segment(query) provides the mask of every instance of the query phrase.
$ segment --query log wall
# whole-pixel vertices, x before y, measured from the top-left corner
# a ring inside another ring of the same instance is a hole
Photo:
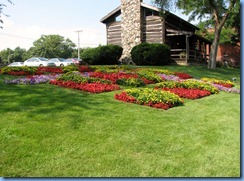
[[[122,42],[121,35],[121,22],[114,22],[108,25],[107,26],[107,44],[112,44],[122,46],[121,40]]]
[[[163,23],[161,17],[157,16],[146,16],[143,22],[143,31],[142,42],[155,43],[163,43]]]

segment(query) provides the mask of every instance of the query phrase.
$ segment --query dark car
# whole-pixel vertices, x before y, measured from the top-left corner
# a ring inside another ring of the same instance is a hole
[[[86,65],[88,64],[81,59],[75,58],[70,58],[67,60],[71,60],[74,64],[79,65]]]

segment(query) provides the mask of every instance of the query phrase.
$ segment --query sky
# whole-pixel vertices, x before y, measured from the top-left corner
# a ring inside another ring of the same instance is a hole
[[[83,30],[80,34],[80,47],[95,47],[99,45],[106,45],[106,26],[100,22],[101,18],[102,18],[120,5],[120,0],[43,0],[39,1],[33,0],[12,0],[14,5],[7,3],[7,0],[0,0],[0,1],[8,6],[3,9],[4,14],[10,15],[10,17],[1,16],[4,22],[3,29],[0,29],[0,51],[9,48],[14,49],[19,46],[28,50],[32,46],[34,41],[38,39],[43,35],[57,34],[66,38],[68,38],[78,46],[78,35],[77,30]],[[187,16],[183,16],[178,12],[172,12],[186,20],[187,20]],[[151,0],[143,0],[144,3],[151,4]]]

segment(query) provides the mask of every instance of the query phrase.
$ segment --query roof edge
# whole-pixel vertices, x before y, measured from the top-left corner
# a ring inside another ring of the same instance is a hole
[[[100,20],[100,22],[105,23],[106,20],[113,15],[121,10],[121,6],[118,7],[109,13]]]
[[[118,7],[109,13],[100,20],[100,22],[104,23],[105,25],[106,20],[113,15],[119,12],[120,10],[121,12],[121,6]],[[174,14],[170,12],[165,10],[165,12],[169,13],[170,15],[175,17],[188,24],[194,28],[194,29],[198,30],[200,29],[196,26],[185,20]],[[145,8],[147,8],[158,12],[162,11],[160,9],[154,6],[146,4],[146,3],[141,2],[141,6]]]

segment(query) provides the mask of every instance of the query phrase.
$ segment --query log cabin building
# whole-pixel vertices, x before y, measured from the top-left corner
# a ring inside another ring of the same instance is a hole
[[[143,3],[142,0],[121,0],[121,5],[102,18],[100,21],[106,25],[107,35],[107,44],[113,44],[123,46],[123,54],[120,61],[126,62],[130,62],[130,52],[133,47],[143,42],[154,43],[161,43],[168,44],[171,49],[171,58],[178,64],[186,65],[193,64],[203,64],[207,63],[209,55],[211,43],[210,41],[194,33],[200,29],[195,26],[175,15],[167,11],[162,12],[165,16],[160,15],[161,10],[159,8]]]

